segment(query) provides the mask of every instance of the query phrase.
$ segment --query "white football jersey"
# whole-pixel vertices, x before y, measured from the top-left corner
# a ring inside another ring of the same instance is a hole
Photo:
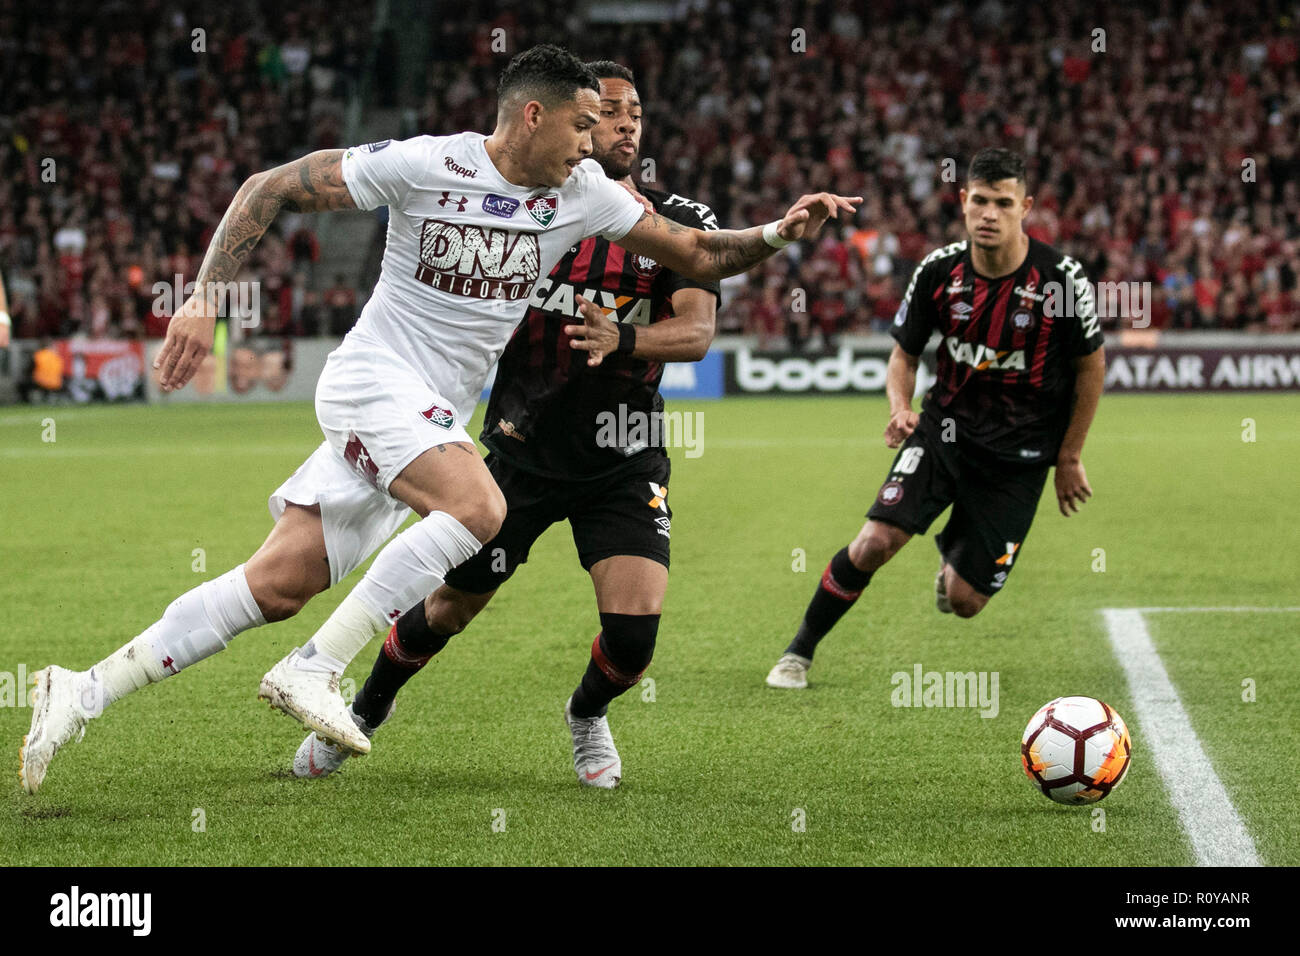
[[[617,242],[642,217],[643,207],[623,188],[607,177],[594,159],[583,160],[560,187],[526,188],[510,184],[501,176],[487,154],[484,134],[468,132],[447,136],[419,136],[403,141],[385,141],[346,150],[341,173],[356,205],[365,211],[388,205],[389,220],[380,278],[349,339],[358,337],[387,346],[418,370],[432,389],[453,403],[460,425],[471,416],[489,372],[527,310],[535,282],[547,276],[569,249],[593,234]]]

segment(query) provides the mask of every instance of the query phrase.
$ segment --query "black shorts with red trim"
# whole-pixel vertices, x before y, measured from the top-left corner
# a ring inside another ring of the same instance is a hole
[[[1022,546],[1032,524],[1049,468],[1044,465],[1020,466],[1001,462],[961,449],[956,441],[945,441],[923,417],[897,454],[890,471],[866,517],[885,522],[912,534],[924,534],[947,506],[953,506],[948,522],[935,539],[942,558],[975,590],[989,597],[999,592],[1020,557]]]
[[[581,565],[587,571],[601,559],[626,555],[646,557],[668,567],[672,511],[667,502],[670,462],[666,456],[652,451],[639,454],[615,474],[589,480],[567,481],[544,477],[513,465],[495,453],[484,460],[506,499],[507,513],[499,532],[473,558],[448,572],[446,583],[457,590],[477,594],[489,593],[503,584],[528,557],[532,545],[554,522],[569,521]]]

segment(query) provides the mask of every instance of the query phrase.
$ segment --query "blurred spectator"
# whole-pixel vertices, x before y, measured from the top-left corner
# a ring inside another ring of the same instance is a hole
[[[846,330],[885,329],[916,264],[929,250],[964,236],[958,197],[968,160],[982,145],[1004,145],[1026,153],[1035,204],[1026,231],[1084,262],[1091,279],[1149,282],[1163,293],[1151,309],[1153,324],[1190,328],[1250,326],[1279,330],[1295,326],[1300,251],[1300,90],[1294,11],[1276,0],[1247,5],[1149,0],[1105,8],[1109,51],[1093,52],[1093,35],[1068,6],[1017,1],[901,3],[702,0],[678,5],[678,23],[573,25],[555,16],[553,3],[529,0],[509,5],[518,24],[509,33],[512,53],[542,40],[567,44],[584,56],[619,59],[635,71],[647,118],[642,154],[654,159],[659,186],[709,203],[723,225],[738,226],[775,219],[798,194],[830,188],[867,199],[845,242],[856,251],[847,279],[821,266],[788,274],[780,299],[792,341],[804,341],[806,320],[789,311],[791,288],[805,288],[810,313]],[[498,13],[490,3],[465,0],[458,19],[438,24],[440,55],[431,58],[420,129],[435,132],[490,127],[496,73],[504,59],[483,49],[484,24]],[[719,314],[719,329],[766,335],[768,271],[754,269]],[[792,49],[791,30],[803,29],[807,49]],[[1231,285],[1230,316],[1218,312]],[[1267,266],[1276,269],[1277,289],[1264,277]]]
[[[335,276],[334,284],[324,293],[324,303],[328,317],[329,334],[339,336],[346,334],[352,327],[357,319],[355,290],[346,284],[344,276],[340,274]]]
[[[548,0],[465,0],[432,20],[425,76],[401,75],[402,24],[388,23],[366,106],[396,107],[413,90],[419,133],[491,128],[498,73],[510,56],[537,42],[559,42],[585,57],[619,59],[635,71],[648,122],[642,148],[649,183],[712,205],[722,226],[742,226],[776,219],[798,194],[829,189],[867,199],[857,218],[817,242],[800,243],[729,288],[718,328],[769,336],[772,321],[802,343],[812,320],[828,335],[885,328],[917,262],[931,249],[964,236],[958,195],[969,159],[982,145],[1004,145],[1026,153],[1034,202],[1025,230],[1084,262],[1090,277],[1153,283],[1155,326],[1283,331],[1300,326],[1300,78],[1295,11],[1281,0],[1244,4],[1143,0],[1104,8],[1109,50],[1094,53],[1092,32],[1069,6],[1010,0],[915,5],[861,0],[694,0],[674,5],[676,22],[586,23],[583,4],[560,9]],[[224,207],[245,176],[314,149],[342,145],[343,99],[367,61],[375,5],[248,4],[207,8],[205,54],[192,51],[190,15],[163,0],[42,5],[0,0],[0,263],[7,269],[15,334],[158,335],[153,284],[193,275]],[[357,292],[341,280],[313,299],[320,244],[305,218],[278,223],[254,252],[244,273],[268,285],[266,334],[345,333],[355,320]],[[792,310],[795,288],[806,292],[806,313]],[[58,175],[43,180],[50,159]]]
[[[50,401],[56,396],[62,393],[64,386],[65,364],[63,358],[54,348],[52,341],[45,337],[37,351],[32,354],[28,374],[19,387],[20,394],[25,402],[30,403]]]
[[[26,337],[84,335],[94,338],[164,334],[172,302],[158,298],[154,284],[192,281],[222,213],[246,176],[317,149],[338,145],[346,96],[357,82],[374,12],[371,1],[330,8],[294,0],[274,4],[206,5],[201,19],[163,0],[38,5],[16,0],[0,0],[0,240],[0,260],[11,286],[13,334]],[[297,222],[277,222],[246,264],[240,278],[269,284],[287,293],[302,287],[293,277],[301,271],[309,285],[320,248],[309,219],[297,216]],[[304,294],[279,303],[278,318],[293,332],[314,330],[315,304]],[[194,50],[192,30],[205,30],[205,49]]]

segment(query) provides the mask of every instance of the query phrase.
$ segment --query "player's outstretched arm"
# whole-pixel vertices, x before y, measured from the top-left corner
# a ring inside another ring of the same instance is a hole
[[[696,230],[656,214],[647,213],[617,244],[635,253],[646,256],[683,275],[698,281],[714,281],[746,271],[787,245],[802,238],[814,238],[828,218],[837,218],[839,211],[854,212],[862,197],[844,197],[827,193],[804,195],[790,208],[779,222],[743,230]]]
[[[216,230],[196,277],[194,293],[171,318],[163,347],[153,363],[160,372],[160,385],[165,392],[182,387],[192,378],[212,346],[219,285],[234,281],[238,271],[281,209],[304,212],[357,208],[340,171],[343,150],[321,150],[276,168],[254,174],[241,185]]]
[[[1081,460],[1082,448],[1096,411],[1103,388],[1105,373],[1104,347],[1100,347],[1091,353],[1075,360],[1076,378],[1071,418],[1058,455],[1054,480],[1060,512],[1067,517],[1074,513],[1092,494]]]
[[[588,353],[587,365],[600,366],[605,356],[621,351],[644,360],[664,362],[695,362],[703,358],[712,342],[715,330],[717,296],[713,292],[698,288],[682,288],[671,294],[674,316],[648,326],[639,326],[611,321],[600,307],[580,296],[576,300],[583,318],[583,325],[566,325],[563,330],[571,337],[570,348]]]
[[[891,353],[887,368],[886,392],[890,409],[890,418],[884,433],[885,442],[889,448],[897,448],[914,432],[919,420],[919,415],[911,409],[919,363],[919,356],[910,354],[896,344]]]

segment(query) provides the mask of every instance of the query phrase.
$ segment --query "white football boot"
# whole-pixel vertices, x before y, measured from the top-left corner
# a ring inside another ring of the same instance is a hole
[[[292,716],[327,740],[358,754],[367,754],[371,748],[369,738],[359,729],[339,692],[341,671],[306,669],[299,649],[295,648],[290,654],[275,665],[262,679],[258,696],[272,707]]]
[[[946,584],[944,574],[946,564],[942,562],[936,575],[935,584],[936,606],[939,611],[946,614],[954,613],[952,606],[946,592]]]
[[[335,772],[352,753],[348,750],[330,742],[313,731],[304,740],[296,752],[292,767],[293,774],[300,778],[319,778]],[[373,737],[376,731],[392,716],[395,706],[395,699],[383,719],[372,727],[349,706],[349,713],[359,729],[368,739]]]
[[[612,789],[618,786],[621,780],[621,760],[613,742],[606,717],[582,718],[571,715],[571,697],[565,704],[564,717],[572,736],[574,752],[574,766],[579,782],[584,785],[599,788]]]
[[[811,659],[795,654],[787,652],[778,661],[767,675],[766,684],[770,687],[781,689],[803,689],[808,686],[807,674],[812,663]]]
[[[27,794],[35,794],[41,785],[50,763],[60,748],[69,742],[80,741],[84,736],[87,721],[98,714],[82,704],[81,691],[83,674],[51,665],[33,675],[34,688],[31,693],[32,718],[29,733],[24,737],[20,753],[19,779]]]

